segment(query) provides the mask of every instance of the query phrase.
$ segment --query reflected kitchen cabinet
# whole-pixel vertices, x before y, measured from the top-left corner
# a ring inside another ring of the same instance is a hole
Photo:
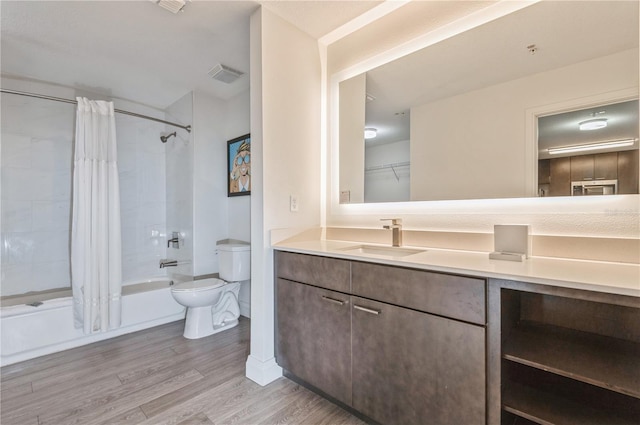
[[[548,185],[550,182],[550,159],[546,159],[542,160],[539,160],[538,165],[538,185]]]
[[[639,150],[630,150],[628,151],[623,151],[618,153],[618,194],[635,194],[639,193]]]
[[[550,160],[550,175],[549,196],[570,196],[571,180],[571,157],[564,157],[562,158],[554,158]]]
[[[547,159],[539,159],[538,170],[538,183],[540,196],[572,196],[572,186],[579,184],[576,182],[594,182],[593,185],[598,186],[600,180],[604,186],[609,186],[613,189],[603,194],[637,194],[639,187],[639,165],[638,150],[632,150]],[[583,194],[574,192],[573,195]],[[598,194],[594,192],[585,194]]]
[[[610,152],[601,154],[589,155],[583,155],[571,157],[571,181],[596,180],[610,180],[618,178],[618,152]]]

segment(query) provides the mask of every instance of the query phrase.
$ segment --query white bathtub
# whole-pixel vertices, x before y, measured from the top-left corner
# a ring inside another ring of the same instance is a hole
[[[74,328],[72,305],[72,299],[67,290],[64,297],[46,300],[38,307],[23,304],[3,307],[0,312],[1,339],[0,346],[0,365],[7,365],[75,347],[183,319],[185,315],[185,308],[177,303],[173,298],[170,291],[170,281],[163,280],[123,286],[122,309],[122,326],[114,330],[89,335],[85,335],[82,330]]]

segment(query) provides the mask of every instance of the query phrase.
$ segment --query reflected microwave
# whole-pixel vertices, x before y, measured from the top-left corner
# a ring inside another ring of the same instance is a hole
[[[587,181],[573,181],[571,191],[572,196],[604,195],[613,195],[617,193],[618,180],[589,180]]]

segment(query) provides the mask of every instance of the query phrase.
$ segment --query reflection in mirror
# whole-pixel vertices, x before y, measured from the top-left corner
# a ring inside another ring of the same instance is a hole
[[[614,104],[598,105],[590,108],[538,117],[538,196],[570,196],[632,194],[638,194],[638,135],[639,129],[638,112],[638,99]]]
[[[409,199],[413,201],[434,200],[514,198],[556,194],[551,188],[538,186],[538,154],[535,119],[530,125],[530,110],[565,112],[571,110],[557,106],[614,93],[623,93],[619,99],[608,98],[602,104],[609,105],[638,98],[638,2],[616,2],[594,1],[581,2],[545,1],[530,6],[432,45],[339,83],[339,190],[350,194],[349,202],[379,202]],[[378,129],[375,142],[365,142],[363,135],[365,126]],[[406,136],[385,141],[385,132],[397,129]],[[564,190],[556,196],[569,196],[575,190]],[[623,192],[621,183],[617,193],[638,193],[638,189]],[[411,164],[402,166],[382,167],[392,163]],[[572,109],[584,109],[596,103],[590,103]]]
[[[365,161],[364,202],[379,202],[410,201],[410,148],[409,135],[410,114],[408,110],[394,111],[390,110],[391,103],[367,94],[365,110]],[[367,88],[372,88],[371,81],[367,79]],[[376,103],[383,107],[375,107]]]

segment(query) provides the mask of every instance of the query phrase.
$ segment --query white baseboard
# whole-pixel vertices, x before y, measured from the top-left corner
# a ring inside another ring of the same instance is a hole
[[[275,358],[272,358],[264,362],[250,355],[249,354],[246,364],[246,377],[252,380],[262,386],[265,386],[282,376],[282,368],[275,363]]]
[[[240,314],[245,317],[250,318],[250,314],[251,308],[250,302],[245,302],[247,301],[240,300],[239,302]]]

